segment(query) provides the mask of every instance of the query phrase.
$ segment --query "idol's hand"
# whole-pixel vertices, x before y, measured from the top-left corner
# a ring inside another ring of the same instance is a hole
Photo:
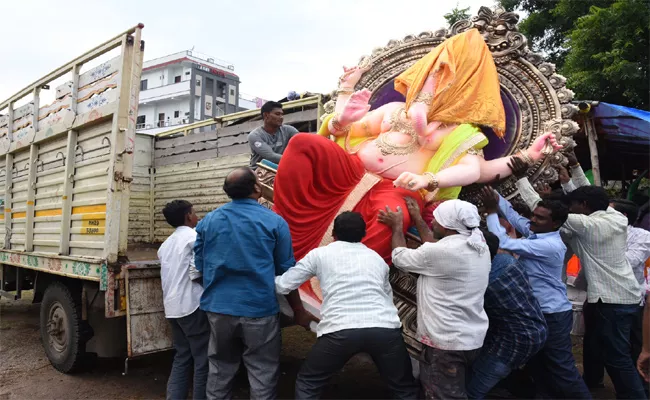
[[[357,66],[353,67],[343,67],[344,73],[339,79],[339,88],[344,88],[353,89],[360,79],[363,74],[370,68],[368,67],[362,67]]]
[[[422,175],[416,174],[409,172],[402,172],[394,182],[394,186],[403,188],[408,190],[415,191],[426,188],[429,184],[429,179]]]
[[[527,150],[528,155],[532,158],[535,162],[540,160],[547,155],[557,151],[564,147],[558,143],[554,133],[546,133],[537,138],[533,143]],[[547,146],[547,140],[548,142],[550,146]]]
[[[358,121],[364,117],[368,112],[370,106],[368,103],[372,94],[368,89],[363,89],[354,93],[348,100],[344,108],[339,117],[339,122],[345,126]]]

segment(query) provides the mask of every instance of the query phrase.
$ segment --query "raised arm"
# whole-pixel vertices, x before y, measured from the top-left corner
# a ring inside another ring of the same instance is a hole
[[[520,233],[527,238],[530,234],[530,221],[526,218],[517,213],[513,208],[510,202],[505,199],[499,194],[497,194],[498,198],[498,207],[499,211],[514,228]]]

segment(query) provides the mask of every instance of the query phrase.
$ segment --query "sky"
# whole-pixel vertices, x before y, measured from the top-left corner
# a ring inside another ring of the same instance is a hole
[[[475,15],[480,6],[493,7],[494,0],[240,0],[193,1],[141,0],[77,1],[24,0],[3,2],[3,22],[0,26],[2,57],[0,64],[0,101],[7,99],[27,85],[94,47],[140,22],[144,24],[145,60],[193,48],[198,52],[232,63],[241,82],[240,93],[273,101],[282,98],[290,91],[329,92],[335,88],[343,65],[356,65],[360,57],[371,53],[373,48],[383,46],[391,39],[400,39],[407,35],[445,27],[444,15],[457,5],[470,8],[470,14]]]

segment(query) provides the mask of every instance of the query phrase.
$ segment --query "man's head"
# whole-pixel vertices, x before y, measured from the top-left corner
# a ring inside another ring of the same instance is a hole
[[[224,192],[233,200],[250,198],[256,200],[260,198],[262,193],[262,189],[253,170],[247,167],[241,167],[232,171],[226,176],[223,187]]]
[[[609,198],[606,191],[602,187],[594,186],[582,186],[571,192],[567,195],[570,206],[570,213],[589,215],[597,211],[604,211],[608,208],[609,202]]]
[[[366,224],[361,214],[354,212],[343,212],[335,219],[333,229],[333,237],[338,241],[342,241],[354,243],[360,242],[366,234]]]
[[[623,214],[628,218],[628,225],[633,226],[638,219],[639,209],[638,205],[632,201],[623,199],[614,199],[610,204],[611,207]]]
[[[273,101],[269,101],[264,104],[261,109],[261,113],[265,126],[272,128],[276,131],[283,123],[283,113],[282,104],[278,102]]]
[[[494,234],[485,229],[480,229],[483,234],[488,247],[490,253],[491,259],[494,259],[498,252],[500,243],[498,237]]]
[[[535,233],[546,233],[558,230],[567,220],[569,211],[566,205],[559,201],[548,200],[544,200],[539,202],[532,215],[530,221],[530,230]]]
[[[434,217],[432,223],[432,229],[435,237],[442,238],[456,234],[469,234],[471,230],[478,227],[480,223],[480,217],[477,208],[473,204],[460,200],[448,200],[441,203],[433,212]]]
[[[173,202],[167,203],[163,210],[163,214],[166,220],[172,227],[176,228],[182,226],[187,226],[191,228],[195,228],[198,222],[198,217],[194,212],[192,204],[190,202],[183,200],[174,200]]]

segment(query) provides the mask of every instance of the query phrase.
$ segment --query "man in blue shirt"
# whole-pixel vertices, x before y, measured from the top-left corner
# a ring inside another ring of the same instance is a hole
[[[232,201],[207,215],[196,228],[197,235],[194,249],[196,269],[202,273],[204,290],[200,303],[201,310],[206,311],[212,329],[208,352],[209,364],[209,373],[206,392],[208,399],[232,399],[232,385],[242,357],[248,372],[251,399],[275,399],[279,373],[279,362],[281,346],[279,311],[275,290],[275,276],[282,274],[295,264],[290,233],[287,223],[279,216],[258,203],[262,189],[255,174],[249,167],[235,169],[227,175],[223,188]],[[296,322],[307,329],[315,318],[304,310],[298,294],[295,290],[286,297],[293,309]]]
[[[484,299],[484,308],[488,316],[490,323],[480,355],[472,366],[467,385],[467,396],[472,399],[483,399],[493,387],[515,370],[524,366],[544,345],[547,335],[546,322],[537,300],[533,295],[528,278],[520,263],[512,255],[499,252],[499,239],[490,232],[484,232],[484,236],[489,248],[492,261],[488,284]]]
[[[544,346],[531,361],[531,367],[538,390],[549,390],[554,397],[579,399],[592,398],[575,365],[570,334],[573,321],[572,305],[567,296],[566,289],[561,277],[566,248],[560,236],[559,229],[568,219],[568,208],[563,203],[555,201],[541,201],[534,209],[530,220],[519,215],[508,202],[491,188],[487,187],[482,190],[481,197],[487,214],[487,228],[499,238],[500,248],[519,255],[519,261],[528,275],[534,296],[537,298],[546,321],[548,337]],[[524,236],[520,239],[514,239],[508,236],[499,222],[497,211],[501,213],[514,228]]]

